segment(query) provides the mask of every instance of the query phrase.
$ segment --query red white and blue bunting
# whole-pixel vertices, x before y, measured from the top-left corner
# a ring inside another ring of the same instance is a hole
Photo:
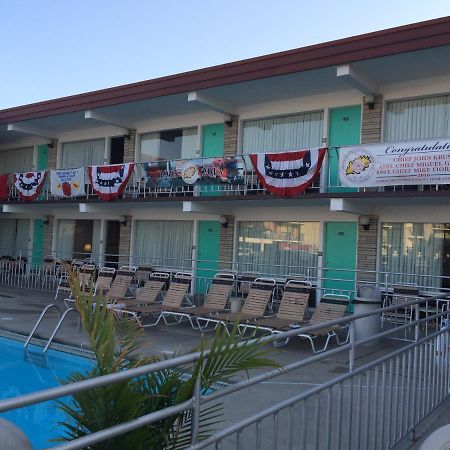
[[[319,173],[326,151],[325,147],[293,152],[277,153],[265,153],[251,154],[250,157],[260,182],[268,191],[280,196],[291,197],[299,194],[308,188]]]
[[[31,201],[37,198],[41,191],[45,181],[47,175],[47,171],[32,171],[34,172],[14,173],[14,183],[17,190],[19,194],[19,199],[27,201]]]
[[[8,200],[9,194],[8,184],[8,180],[9,174],[3,174],[5,175],[0,175],[0,201],[4,201]]]
[[[88,171],[89,179],[92,187],[96,195],[102,200],[108,201],[117,199],[123,192],[134,169],[134,163],[129,163],[125,164],[110,165],[98,166],[89,166]]]

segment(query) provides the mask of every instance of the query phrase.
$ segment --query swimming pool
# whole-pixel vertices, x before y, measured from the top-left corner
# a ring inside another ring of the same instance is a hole
[[[60,385],[57,380],[66,379],[69,374],[76,370],[80,372],[88,371],[92,363],[89,359],[59,351],[49,349],[45,356],[42,352],[42,348],[30,345],[27,352],[24,351],[22,342],[0,337],[0,377],[1,381],[0,400]],[[54,446],[49,440],[61,435],[61,430],[58,426],[58,422],[64,420],[64,414],[56,407],[55,402],[46,402],[1,414],[0,417],[6,418],[20,427],[28,437],[35,449],[39,449]]]

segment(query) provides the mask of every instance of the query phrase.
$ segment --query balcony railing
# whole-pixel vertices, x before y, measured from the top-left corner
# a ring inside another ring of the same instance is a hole
[[[238,161],[238,169],[239,175],[235,181],[225,182],[204,180],[190,184],[182,183],[169,186],[157,185],[149,185],[145,176],[144,163],[136,163],[135,168],[120,198],[132,200],[137,199],[166,198],[185,197],[189,198],[205,196],[269,196],[273,195],[260,182],[248,155],[236,155],[232,158]],[[326,161],[319,174],[312,183],[301,195],[324,193],[336,193],[351,192],[355,193],[374,192],[402,192],[441,191],[450,190],[450,185],[444,184],[400,185],[395,186],[348,188],[340,184],[339,177]],[[98,198],[92,187],[87,181],[85,187],[86,195],[74,198],[61,198],[53,195],[50,188],[50,177],[48,176],[39,195],[35,201],[80,201]],[[8,202],[20,202],[19,192],[14,185],[14,175],[11,174],[8,181]],[[193,159],[177,160],[180,165],[194,161],[211,160],[211,158],[197,158]],[[168,165],[174,161],[158,161],[161,166]],[[84,179],[88,180],[87,174]]]

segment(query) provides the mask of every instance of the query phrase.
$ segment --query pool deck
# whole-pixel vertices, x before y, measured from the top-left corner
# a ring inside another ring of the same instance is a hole
[[[348,371],[348,352],[342,352],[310,365],[306,368],[276,377],[271,380],[227,397],[225,403],[225,424],[230,424],[256,413],[276,403],[308,389],[321,384]],[[50,303],[56,304],[63,312],[65,308],[62,298],[54,301],[54,294],[47,292],[1,287],[0,294],[0,330],[13,332],[25,335],[29,333],[43,308]],[[201,335],[198,331],[194,330],[187,324],[170,326],[161,323],[156,326],[144,329],[141,352],[146,355],[177,354],[188,352],[198,347]],[[415,441],[405,440],[395,448],[402,449],[410,448],[417,449],[425,436],[435,429],[450,422],[450,400],[447,400],[417,428]],[[294,362],[312,355],[311,347],[307,341],[294,338],[288,345],[273,350],[272,357],[282,365]],[[83,333],[79,334],[78,314],[71,314],[57,335],[55,341],[65,344],[72,344],[84,348],[88,347],[86,337]],[[385,354],[404,344],[399,341],[383,340],[376,346],[361,347],[357,351],[355,365],[357,367]],[[52,312],[42,323],[36,335],[44,339],[49,337],[57,321],[57,314]]]

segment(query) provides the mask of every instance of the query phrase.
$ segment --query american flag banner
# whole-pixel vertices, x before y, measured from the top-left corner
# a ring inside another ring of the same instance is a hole
[[[102,200],[108,201],[117,199],[123,192],[131,175],[134,170],[134,163],[98,166],[88,166],[88,174],[91,185],[96,195]]]
[[[251,154],[250,158],[261,184],[270,192],[280,196],[291,197],[299,194],[308,188],[319,173],[325,154],[327,148],[317,148],[292,152],[276,153],[265,153]]]

